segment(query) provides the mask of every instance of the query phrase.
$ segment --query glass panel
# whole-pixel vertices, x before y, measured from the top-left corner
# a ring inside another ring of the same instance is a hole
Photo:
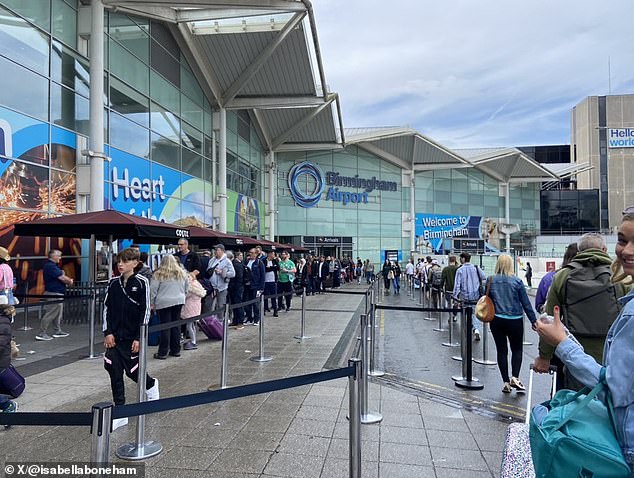
[[[77,48],[77,12],[62,0],[53,0],[52,9],[52,35],[73,48]]]
[[[203,130],[203,111],[201,107],[185,95],[181,95],[181,99],[182,119],[186,121],[193,126],[200,130]]]
[[[180,146],[176,143],[162,136],[152,133],[151,136],[151,142],[152,160],[154,161],[172,168],[178,170],[180,169]]]
[[[151,57],[150,64],[153,70],[157,71],[176,87],[180,87],[180,66],[179,62],[155,41],[151,40]]]
[[[111,80],[110,91],[110,107],[122,115],[129,119],[137,122],[146,127],[149,127],[149,99],[128,86],[122,82],[113,77]]]
[[[149,68],[144,63],[111,39],[109,42],[110,54],[109,62],[111,75],[112,73],[127,83],[133,86],[138,90],[145,94],[149,94]]]
[[[182,127],[182,144],[187,147],[194,150],[198,153],[202,153],[202,146],[203,136],[201,132],[193,128],[186,123],[181,123]]]
[[[164,109],[155,103],[151,103],[151,128],[169,139],[176,142],[180,142],[180,120],[172,113]]]
[[[191,175],[203,179],[203,158],[191,151],[183,147],[182,152],[182,163],[183,173]]]
[[[148,130],[144,128],[116,113],[110,111],[109,134],[110,146],[123,150],[143,158],[149,158],[149,134]]]
[[[89,96],[89,71],[88,60],[72,50],[58,42],[54,40],[52,49],[51,68],[51,78],[55,81],[64,85],[87,97]]]
[[[76,211],[76,178],[74,174],[51,169],[51,176],[50,201],[50,211],[53,212],[68,214],[74,214]]]
[[[181,90],[186,94],[194,101],[199,105],[203,105],[204,99],[204,95],[200,86],[199,85],[197,80],[184,63],[181,63]]]
[[[36,209],[37,210],[48,210],[48,190],[49,168],[43,167],[17,161],[11,161],[2,176],[0,183],[0,189],[4,192],[0,196],[0,206],[6,207]]]
[[[31,148],[19,155],[17,159],[21,159],[44,165],[48,164],[49,148],[48,149],[49,139],[49,128],[47,124],[24,115],[0,107],[0,118],[5,118],[10,114],[11,120],[17,129],[24,130],[29,129],[34,137],[34,142],[37,146]],[[13,157],[17,156],[18,152],[14,150]]]
[[[67,128],[85,135],[89,135],[89,101],[82,96],[74,93],[70,90],[62,86],[55,83],[51,83],[51,117],[50,121],[54,124]]]
[[[33,23],[47,31],[50,31],[50,0],[2,0],[3,4],[12,10]]]
[[[110,17],[109,35],[135,55],[145,63],[149,65],[149,38],[146,32],[141,29],[135,22],[125,15],[119,14],[111,14]]]
[[[49,43],[48,36],[40,32],[25,21],[15,16],[7,10],[0,7],[0,55],[13,59],[19,64],[36,71],[44,75],[48,74]]]
[[[44,120],[48,120],[48,80],[10,61],[0,57],[0,99],[0,104],[17,110]]]
[[[158,102],[165,108],[180,117],[180,95],[179,91],[176,87],[156,73],[152,71],[150,77],[150,96],[152,100]]]

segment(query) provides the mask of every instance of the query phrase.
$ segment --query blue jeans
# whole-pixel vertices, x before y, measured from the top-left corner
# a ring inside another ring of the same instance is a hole
[[[8,395],[0,393],[0,410],[5,410],[7,406],[11,403],[12,399],[12,397]]]
[[[393,280],[393,287],[396,292],[400,291],[400,277],[395,277]]]

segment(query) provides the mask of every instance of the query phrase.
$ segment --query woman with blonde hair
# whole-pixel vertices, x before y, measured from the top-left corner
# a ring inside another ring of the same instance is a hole
[[[536,321],[536,316],[522,281],[515,275],[513,260],[508,254],[499,255],[495,270],[495,274],[488,279],[485,286],[489,291],[489,296],[493,302],[495,310],[495,316],[490,326],[497,352],[497,362],[504,384],[502,391],[509,394],[514,388],[519,392],[524,392],[525,388],[519,378],[522,361],[523,347],[523,317],[524,311],[533,325]],[[509,380],[508,359],[508,344],[511,349],[511,367],[512,375]]]
[[[186,271],[175,257],[170,254],[162,257],[161,264],[153,274],[150,284],[150,301],[158,316],[160,324],[175,322],[175,326],[167,330],[161,330],[158,352],[154,354],[154,358],[163,360],[167,358],[168,352],[170,356],[180,357],[180,326],[179,321],[182,307],[185,301],[189,286]]]

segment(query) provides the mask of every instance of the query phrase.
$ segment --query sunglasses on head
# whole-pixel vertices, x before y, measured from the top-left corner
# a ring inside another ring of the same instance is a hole
[[[629,215],[634,214],[634,206],[629,206],[625,208],[622,213],[624,215]]]

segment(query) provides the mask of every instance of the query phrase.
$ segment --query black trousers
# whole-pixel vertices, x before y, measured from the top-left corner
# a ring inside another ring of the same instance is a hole
[[[234,305],[243,302],[243,290],[244,286],[241,284],[239,284],[229,289],[229,300],[230,304]],[[233,310],[233,321],[234,325],[241,325],[244,321],[244,308],[240,307]]]
[[[282,297],[279,297],[278,306],[279,310],[284,308],[284,300],[287,309],[290,309],[293,290],[292,282],[288,282],[278,282],[278,293],[283,294],[281,293],[288,294]]]
[[[113,400],[115,405],[125,405],[125,387],[123,377],[124,372],[131,379],[136,383],[138,380],[138,353],[132,354],[131,349],[133,341],[121,341],[116,343],[115,347],[107,349],[104,356],[104,367],[110,377]],[[146,391],[155,385],[155,379],[146,374]]]
[[[183,305],[177,305],[157,310],[160,324],[175,322],[175,326],[169,329],[161,331],[158,352],[159,355],[176,354],[180,353],[180,313]]]
[[[513,377],[519,377],[522,362],[523,346],[523,319],[506,319],[495,317],[490,324],[490,328],[495,342],[497,353],[497,361],[503,382],[509,382],[508,363],[508,349],[507,340],[510,345],[511,351],[511,368]]]

